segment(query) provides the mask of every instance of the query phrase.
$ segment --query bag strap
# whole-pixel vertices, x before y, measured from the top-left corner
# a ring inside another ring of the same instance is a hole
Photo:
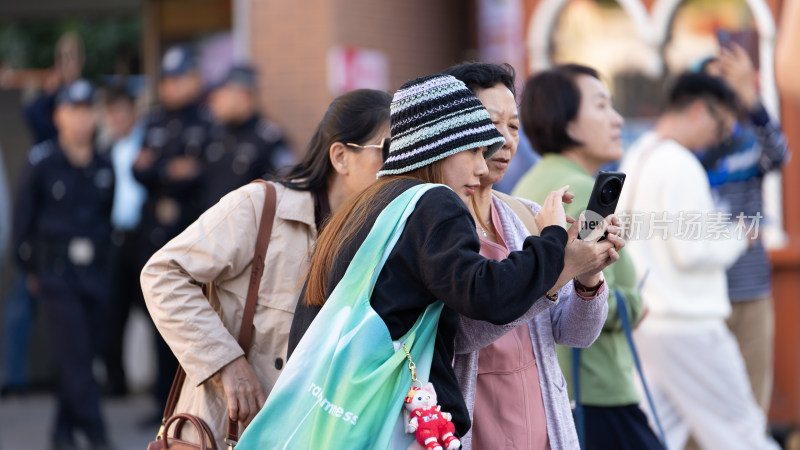
[[[252,338],[253,321],[258,297],[258,292],[265,266],[265,259],[269,244],[276,211],[276,191],[274,185],[259,178],[251,183],[262,183],[265,187],[265,199],[259,226],[248,289],[239,335],[238,342],[246,357],[250,346]],[[229,419],[227,433],[226,442],[231,450],[235,446],[239,438],[237,421]]]
[[[531,236],[540,236],[540,231],[535,221],[535,215],[532,209],[529,207],[519,199],[510,195],[494,190],[491,192],[507,205],[516,214],[526,227]]]
[[[641,384],[645,392],[652,415],[657,427],[662,445],[666,448],[666,436],[655,407],[650,391],[646,382],[636,348],[632,336],[632,328],[627,310],[625,298],[619,290],[615,289],[614,291],[616,295],[618,313],[626,339],[629,345],[635,366],[639,375]]]
[[[265,199],[258,231],[245,305],[238,339],[237,341],[246,356],[252,339],[252,328],[260,284],[265,266],[264,262],[268,248],[276,210],[276,191],[274,185],[263,180],[256,180],[251,183],[263,183],[266,189]],[[166,420],[174,414],[186,376],[185,370],[179,365],[169,393],[162,420],[162,424],[158,436],[164,436]],[[229,419],[227,429],[226,442],[232,449],[238,439],[238,422]]]
[[[157,436],[163,436],[163,432],[168,418],[173,415],[180,395],[180,391],[185,380],[186,375],[184,370],[179,364],[168,395],[162,419],[161,427]]]
[[[572,361],[571,368],[573,383],[573,389],[575,401],[574,410],[574,419],[580,448],[585,450],[585,423],[583,407],[581,401],[580,378],[580,374],[581,348],[574,347],[571,352]]]
[[[253,183],[262,183],[266,189],[265,201],[259,226],[246,301],[238,341],[241,348],[247,354],[252,338],[252,327],[262,275],[265,267],[265,257],[269,246],[272,229],[276,212],[276,191],[274,185],[263,180],[257,180]]]

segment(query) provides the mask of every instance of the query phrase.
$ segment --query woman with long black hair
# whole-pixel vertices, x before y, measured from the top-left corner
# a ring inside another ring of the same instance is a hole
[[[228,417],[247,425],[257,413],[282,370],[287,357],[287,339],[302,276],[307,268],[307,254],[330,214],[337,211],[347,200],[374,182],[388,144],[390,93],[372,90],[357,90],[342,95],[333,101],[316,129],[303,160],[274,185],[276,192],[276,211],[255,311],[253,341],[246,360],[237,342],[253,260],[253,251],[265,198],[265,187],[260,183],[247,184],[225,196],[182,233],[155,253],[142,271],[141,282],[148,309],[159,331],[170,346],[187,375],[176,412],[194,414],[205,420],[211,428],[220,448],[227,447],[223,441]],[[207,297],[201,289],[202,285],[212,286]]]

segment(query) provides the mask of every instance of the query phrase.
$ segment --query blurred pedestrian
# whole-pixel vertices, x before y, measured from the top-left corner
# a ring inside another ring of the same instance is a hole
[[[191,48],[187,46],[176,46],[167,50],[162,60],[160,81],[158,87],[160,105],[149,112],[145,120],[144,142],[134,164],[134,177],[147,189],[147,199],[142,210],[138,263],[141,268],[153,253],[182,231],[203,212],[201,198],[197,193],[202,191],[203,153],[211,126],[210,119],[200,105],[203,88],[196,58]],[[157,411],[147,423],[159,422],[177,366],[177,361],[164,341],[156,333],[156,346],[158,361],[158,369],[154,392],[157,403]]]
[[[248,184],[225,196],[182,233],[155,254],[142,271],[142,285],[149,310],[159,330],[178,356],[187,375],[176,411],[198,415],[211,427],[219,448],[223,448],[228,416],[247,425],[263,404],[286,362],[288,334],[299,292],[300,278],[307,269],[307,254],[329,216],[355,195],[374,182],[383,160],[389,133],[389,105],[392,98],[387,92],[363,89],[346,93],[333,101],[318,126],[308,147],[303,161],[291,169],[286,177],[273,183],[277,197],[274,223],[253,322],[255,331],[252,345],[246,359],[237,341],[252,265],[253,253],[266,191],[261,184]],[[213,286],[213,296],[205,297],[201,288],[203,284]]]
[[[566,393],[556,387],[561,375],[554,343],[586,347],[593,343],[606,317],[605,308],[597,307],[606,301],[608,290],[602,281],[602,269],[613,262],[609,257],[610,243],[573,239],[567,245],[564,264],[567,269],[562,275],[567,281],[566,292],[557,301],[543,302],[548,308],[533,308],[513,326],[497,326],[462,316],[455,346],[454,369],[472,418],[472,430],[462,438],[462,448],[493,448],[499,436],[503,436],[503,448],[516,449],[575,448],[578,443]],[[463,81],[487,109],[493,123],[505,138],[504,146],[487,161],[488,173],[482,177],[469,206],[478,227],[482,255],[493,260],[504,260],[513,250],[521,250],[525,238],[538,230],[538,225],[525,222],[540,220],[541,205],[492,193],[493,185],[502,178],[515,158],[519,137],[520,121],[516,103],[513,67],[487,63],[464,63],[443,71]],[[581,286],[597,286],[597,289],[577,289]],[[567,203],[573,201],[570,193]]]
[[[113,285],[113,308],[109,319],[110,331],[107,350],[105,355],[106,375],[105,394],[112,396],[125,396],[128,391],[123,355],[125,328],[131,307],[137,305],[143,308],[144,304],[138,280],[140,268],[137,264],[141,210],[147,195],[146,189],[133,177],[133,165],[142,146],[144,129],[137,112],[136,97],[122,84],[109,86],[105,91],[105,127],[111,141],[111,147],[105,153],[112,161],[116,182],[111,219],[114,230],[112,235],[114,280]]]
[[[202,212],[196,194],[202,183],[202,155],[211,125],[208,114],[201,106],[202,94],[202,81],[193,51],[186,45],[169,48],[162,61],[161,76],[158,88],[160,105],[151,110],[145,118],[144,142],[134,165],[134,177],[148,189],[149,196],[143,210],[142,223],[144,238],[147,248],[143,248],[142,260],[146,260],[156,250],[180,232]]]
[[[611,96],[595,69],[577,64],[566,64],[538,73],[526,83],[521,106],[523,125],[542,159],[517,185],[513,194],[536,201],[543,200],[549,191],[563,184],[568,184],[575,195],[573,203],[565,207],[568,214],[577,217],[584,212],[593,188],[595,175],[601,167],[622,157],[621,127],[624,121],[614,108]],[[636,272],[629,254],[623,248],[617,262],[602,272],[609,289],[608,314],[599,337],[589,348],[581,350],[579,362],[580,402],[583,408],[584,445],[586,449],[659,449],[661,445],[649,425],[647,418],[638,406],[640,399],[635,387],[633,358],[618,313],[618,295],[623,295],[630,323],[637,323],[642,313],[641,297],[636,287]],[[558,361],[567,381],[570,398],[575,401],[576,381],[573,377],[573,348],[558,345]]]
[[[708,177],[694,153],[716,145],[729,136],[737,111],[735,95],[722,80],[702,73],[680,75],[668,94],[666,111],[660,116],[654,130],[642,136],[624,157],[621,170],[628,175],[617,210],[629,212],[629,250],[640,277],[645,273],[649,274],[643,286],[642,296],[649,312],[634,334],[640,353],[643,368],[650,382],[655,408],[665,428],[668,449],[678,449],[685,445],[690,432],[704,449],[772,449],[778,446],[766,435],[766,418],[754,399],[737,341],[724,323],[731,310],[724,271],[744,253],[754,231],[736,227],[721,213],[715,213]]]
[[[251,66],[241,65],[232,68],[221,82],[210,91],[209,98],[210,111],[216,123],[212,129],[209,141],[205,149],[204,176],[202,196],[203,207],[208,208],[215,204],[222,196],[257,178],[264,178],[268,175],[274,175],[282,155],[289,152],[278,125],[264,118],[258,111],[257,73]]]
[[[26,390],[28,382],[27,365],[27,357],[28,341],[32,312],[32,302],[24,302],[21,306],[26,309],[22,311],[17,310],[18,304],[14,304],[14,300],[19,298],[13,295],[6,298],[4,304],[2,346],[3,362],[0,366],[2,372],[0,380],[0,397]],[[7,175],[2,151],[0,151],[0,273],[5,273],[8,251],[10,247],[12,207]],[[0,284],[0,291],[4,290]],[[17,327],[21,324],[22,328]],[[19,320],[21,316],[23,320]]]
[[[28,291],[24,269],[20,269],[15,277],[4,304],[3,332],[5,349],[3,358],[4,374],[0,394],[24,393],[29,388],[28,369],[29,361],[28,350],[31,330],[33,326],[35,307],[33,295]],[[46,79],[42,90],[32,102],[25,106],[23,113],[35,144],[56,138],[58,130],[55,125],[53,116],[58,92],[66,85],[78,79],[81,75],[84,63],[84,45],[79,35],[74,32],[67,32],[60,37],[55,46],[53,69]]]
[[[729,48],[723,48],[718,56],[704,65],[704,73],[723,78],[735,92],[739,101],[741,119],[735,124],[732,136],[721,144],[699,155],[707,173],[717,209],[736,216],[755,217],[763,213],[763,182],[767,173],[778,170],[789,160],[787,141],[778,124],[772,119],[760,101],[757,88],[758,76],[745,50],[736,44]],[[757,239],[727,271],[728,295],[733,309],[727,323],[736,338],[743,357],[754,396],[764,414],[768,414],[772,391],[773,366],[774,314],[771,292],[771,268],[762,239]]]
[[[23,171],[15,203],[14,218],[14,241],[17,261],[27,272],[29,289],[40,297],[57,369],[57,415],[53,432],[53,449],[75,449],[75,432],[83,432],[94,450],[109,448],[105,427],[100,408],[100,392],[92,371],[94,357],[102,354],[108,314],[111,305],[108,267],[110,256],[111,213],[114,191],[114,175],[111,163],[101,156],[93,146],[96,118],[93,103],[93,88],[87,80],[80,79],[62,88],[57,96],[54,122],[59,132],[57,138],[40,143],[31,150],[28,164]]]

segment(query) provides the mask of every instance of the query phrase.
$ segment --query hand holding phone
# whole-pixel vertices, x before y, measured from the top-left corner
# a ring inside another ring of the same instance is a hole
[[[626,176],[624,172],[600,171],[597,177],[584,215],[585,219],[583,227],[578,235],[578,239],[586,239],[595,228],[601,224],[604,218],[615,212],[617,204],[619,200]],[[600,240],[606,239],[605,234]]]
[[[721,28],[716,30],[715,34],[720,48],[730,52],[734,51],[737,46],[744,50],[754,69],[758,70],[760,61],[759,50],[760,43],[758,33],[754,30],[749,29],[741,30],[730,30]]]
[[[716,34],[717,40],[720,47],[726,49],[731,49],[731,45],[732,41],[730,33],[724,29],[717,29]]]

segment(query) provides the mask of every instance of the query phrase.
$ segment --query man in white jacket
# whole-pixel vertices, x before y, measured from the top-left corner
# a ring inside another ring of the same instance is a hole
[[[635,337],[654,399],[655,409],[664,427],[669,449],[682,449],[691,433],[703,448],[750,449],[778,448],[766,434],[766,419],[753,398],[739,348],[724,321],[730,313],[725,271],[746,250],[749,240],[756,237],[757,220],[715,212],[708,180],[703,168],[693,153],[716,144],[730,132],[736,109],[734,95],[723,82],[704,74],[684,74],[678,78],[669,94],[666,112],[660,117],[654,130],[641,137],[626,154],[620,169],[628,175],[617,211],[624,217],[629,239],[628,247],[640,277],[647,273],[642,293],[649,314],[636,331]]]

